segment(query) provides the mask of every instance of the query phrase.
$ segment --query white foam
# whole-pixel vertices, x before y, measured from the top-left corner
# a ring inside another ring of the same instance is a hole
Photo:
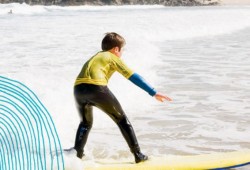
[[[39,5],[31,6],[24,3],[21,4],[17,3],[13,3],[9,4],[1,4],[0,7],[0,16],[1,14],[4,15],[9,14],[10,10],[12,10],[12,14],[25,15],[31,15],[45,13],[47,11],[44,6]]]
[[[83,170],[84,168],[83,160],[82,162],[77,156],[76,158],[76,154],[64,154],[64,162],[65,170]]]
[[[7,4],[0,4],[0,15],[7,14],[11,9],[14,15],[15,14],[30,15],[39,14],[53,12],[67,12],[71,11],[72,12],[76,11],[80,12],[93,11],[100,11],[119,10],[124,10],[131,9],[135,10],[146,9],[159,9],[164,8],[164,6],[158,5],[133,5],[113,6],[91,6],[87,5],[77,6],[67,6],[65,7],[61,6],[57,6],[53,5],[51,6],[33,5],[31,6],[25,3],[20,4],[18,3],[11,3]]]
[[[132,10],[133,12],[138,11],[137,16],[127,23],[119,21],[117,22],[124,26],[128,25],[130,26],[126,29],[133,30],[137,33],[136,36],[147,40],[154,41],[172,40],[179,39],[183,39],[204,36],[212,36],[230,33],[250,26],[250,23],[245,21],[250,20],[249,7],[240,8],[227,6],[219,7],[179,7],[173,8],[156,5],[112,6],[73,6],[69,7],[53,6],[46,6],[36,5],[32,6],[25,4],[12,3],[10,4],[0,4],[0,15],[6,15],[12,9],[13,14],[20,15],[54,14],[59,13],[65,15],[69,12],[95,12],[97,13],[102,12],[119,13],[115,14],[121,18],[123,18],[126,14],[128,10]],[[141,15],[140,12],[144,10],[159,10],[155,14],[149,13]],[[143,26],[143,29],[140,27]]]

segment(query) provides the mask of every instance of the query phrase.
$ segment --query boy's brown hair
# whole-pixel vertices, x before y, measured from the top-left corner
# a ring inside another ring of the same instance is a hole
[[[110,33],[106,33],[106,34],[102,41],[102,50],[105,51],[111,50],[112,48],[117,47],[118,47],[120,51],[121,49],[126,43],[124,38],[120,35],[114,32],[108,32]]]

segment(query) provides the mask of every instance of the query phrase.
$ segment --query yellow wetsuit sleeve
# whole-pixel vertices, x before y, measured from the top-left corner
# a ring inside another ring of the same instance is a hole
[[[132,69],[131,69],[118,57],[113,55],[111,58],[111,67],[112,67],[126,78],[128,79],[133,73],[134,73]]]

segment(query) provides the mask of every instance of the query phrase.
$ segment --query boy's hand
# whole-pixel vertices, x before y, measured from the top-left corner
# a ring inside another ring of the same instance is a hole
[[[166,96],[159,93],[156,93],[154,97],[156,98],[156,100],[163,102],[165,101],[163,100],[172,101],[172,99]]]

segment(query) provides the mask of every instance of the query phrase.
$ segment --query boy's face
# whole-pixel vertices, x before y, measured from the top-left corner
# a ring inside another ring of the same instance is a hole
[[[124,51],[124,47],[122,47],[119,51],[118,53],[120,54],[116,56],[121,57]],[[118,47],[118,49],[119,49],[119,48]]]

